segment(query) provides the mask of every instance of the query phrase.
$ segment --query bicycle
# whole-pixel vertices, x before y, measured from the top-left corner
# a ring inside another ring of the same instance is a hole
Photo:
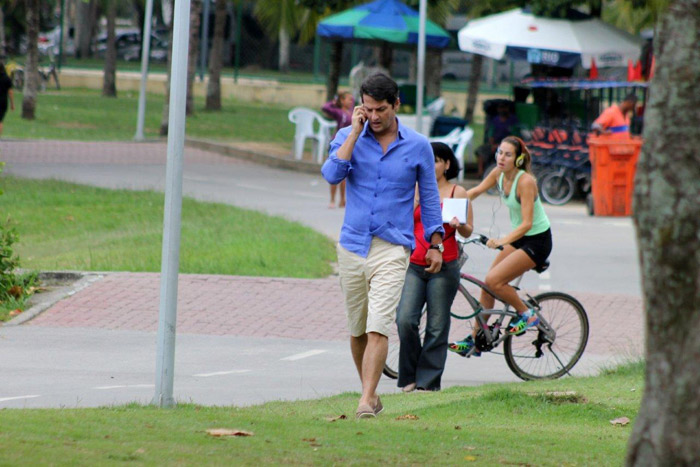
[[[534,309],[540,320],[539,324],[516,336],[505,332],[504,320],[508,317],[513,318],[517,317],[517,312],[487,287],[485,283],[470,275],[461,272],[457,297],[464,297],[470,308],[465,310],[464,300],[456,300],[450,313],[452,318],[458,320],[475,320],[479,325],[474,347],[463,357],[472,357],[477,352],[491,352],[503,342],[503,354],[510,370],[522,380],[555,379],[568,374],[582,356],[588,341],[589,329],[588,317],[582,304],[570,295],[559,292],[544,292],[533,297],[527,294],[524,300],[527,306]],[[398,376],[399,340],[396,336],[389,336],[389,350],[383,374],[395,380]],[[503,306],[485,310],[479,302],[467,289],[467,285],[472,285],[492,295]],[[471,244],[486,244],[488,237],[477,235],[465,240],[458,239],[460,246],[460,267],[467,261],[465,246]],[[425,307],[424,305],[419,331],[421,338],[425,335]],[[524,274],[511,283],[517,291]],[[487,325],[484,315],[491,315],[497,319]],[[540,273],[547,269],[549,263],[535,271]]]
[[[57,67],[52,53],[50,55],[50,60],[48,68],[45,68],[41,66],[38,67],[39,79],[39,91],[45,91],[50,80],[54,81],[56,89],[60,91],[60,85]],[[14,62],[9,62],[6,68],[9,75],[13,83],[13,87],[19,91],[23,90],[25,78],[25,72],[22,66]]]
[[[555,205],[562,205],[568,203],[580,189],[581,193],[587,193],[590,191],[591,167],[587,153],[570,153],[566,152],[553,163],[554,168],[544,175],[540,182],[540,192],[543,198],[548,204]]]

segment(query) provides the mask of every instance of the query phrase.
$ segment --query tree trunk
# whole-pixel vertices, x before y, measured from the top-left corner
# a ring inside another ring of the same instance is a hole
[[[106,97],[117,97],[116,82],[116,60],[117,56],[115,34],[117,6],[117,0],[108,0],[107,5],[107,40],[105,57],[103,86],[102,95]]]
[[[215,7],[215,20],[213,38],[209,64],[209,79],[207,88],[206,105],[206,110],[219,110],[222,108],[221,101],[221,86],[220,79],[222,67],[223,55],[223,46],[227,13],[227,0],[216,0]]]
[[[589,3],[590,15],[601,19],[602,15],[603,0],[589,0]]]
[[[167,78],[165,84],[165,98],[159,134],[164,137],[168,135],[169,119],[169,103],[172,60],[173,44],[173,29],[174,21],[171,20],[168,25],[169,33],[169,41],[167,62],[166,66],[167,70]]]
[[[338,89],[342,56],[343,45],[342,41],[334,41],[331,45],[331,50],[329,60],[329,70],[326,89],[326,102],[334,99]]]
[[[291,42],[289,34],[287,30],[284,26],[281,26],[279,32],[279,44],[278,67],[279,71],[285,73],[289,71],[290,57],[290,50]]]
[[[472,59],[468,89],[465,115],[464,118],[471,123],[473,120],[477,99],[481,77],[483,61],[483,56],[478,54],[473,54]]]
[[[161,6],[162,18],[166,26],[170,26],[173,20],[174,0],[161,0]]]
[[[141,59],[141,55],[143,48],[143,40],[145,40],[145,23],[144,25],[145,17],[145,0],[132,0],[132,6],[133,10],[136,17],[136,23],[138,26],[141,39],[141,43],[139,49],[139,59]]]
[[[194,101],[194,81],[197,63],[199,48],[200,24],[200,20],[202,8],[202,0],[191,0],[190,27],[190,34],[188,54],[187,81],[186,114],[188,116],[193,115],[195,110]]]
[[[5,27],[4,10],[3,12],[4,7],[0,7],[0,57],[6,57],[6,46],[5,31]]]
[[[440,97],[441,93],[442,71],[442,51],[438,49],[426,49],[425,74],[426,97],[434,99]]]
[[[695,85],[700,79],[700,0],[674,0],[671,4],[655,39],[657,67],[650,91],[651,98],[646,107],[643,150],[637,166],[634,197],[634,219],[637,230],[646,314],[646,331],[647,335],[645,392],[628,447],[627,464],[637,466],[699,465],[700,461],[700,398],[697,393],[700,386],[700,320],[698,314],[700,299],[700,197],[700,154],[694,144],[700,124],[700,96]]]
[[[387,42],[382,42],[381,46],[379,46],[378,55],[379,53],[378,61],[379,65],[388,72],[391,73],[391,69],[393,60],[393,47]]]
[[[86,58],[92,55],[91,45],[94,32],[94,18],[96,5],[94,5],[95,0],[91,0],[88,2],[82,1],[78,1],[76,7],[76,26],[75,34],[76,58]]]
[[[74,0],[65,0],[64,7],[63,28],[62,46],[63,54],[62,60],[64,61],[67,53],[67,47],[68,41],[70,37],[70,30],[74,23],[73,19],[75,14],[71,13],[75,10]],[[72,37],[75,38],[75,31]],[[75,42],[72,43],[75,45]]]
[[[40,24],[40,0],[27,0],[25,4],[26,8],[27,34],[27,54],[24,71],[25,77],[22,106],[22,118],[31,120],[35,119],[36,103],[39,82],[38,63],[38,37]]]

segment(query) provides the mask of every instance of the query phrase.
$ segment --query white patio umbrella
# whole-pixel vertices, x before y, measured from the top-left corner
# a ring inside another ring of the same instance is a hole
[[[638,38],[583,13],[575,12],[571,18],[563,19],[544,18],[535,16],[526,9],[515,9],[501,13],[473,20],[458,32],[459,47],[462,51],[479,54],[491,58],[500,60],[506,56],[514,60],[525,60],[533,64],[550,65],[571,68],[580,63],[585,68],[590,68],[594,58],[597,67],[627,66],[628,60],[635,61],[639,58],[643,42],[641,38]]]

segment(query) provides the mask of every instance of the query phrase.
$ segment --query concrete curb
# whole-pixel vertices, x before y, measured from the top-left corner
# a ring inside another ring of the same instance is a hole
[[[61,300],[74,294],[96,282],[104,278],[106,273],[90,273],[70,271],[53,271],[49,272],[40,272],[39,277],[41,283],[48,283],[55,282],[62,283],[68,281],[72,281],[67,285],[58,287],[50,292],[36,294],[29,300],[39,302],[7,322],[0,323],[0,327],[5,326],[17,326],[29,321],[48,309]]]
[[[188,147],[208,151],[270,167],[295,171],[320,176],[321,172],[321,165],[314,162],[302,160],[297,160],[268,154],[228,144],[196,139],[187,138],[184,144]],[[469,178],[456,183],[468,189],[477,186],[482,180]]]
[[[209,151],[243,160],[265,165],[271,167],[297,171],[316,175],[320,175],[321,165],[313,162],[284,158],[234,146],[210,141],[187,138],[185,142],[187,147]]]

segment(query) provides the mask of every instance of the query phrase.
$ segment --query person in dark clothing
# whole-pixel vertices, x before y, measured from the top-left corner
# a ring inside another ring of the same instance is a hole
[[[512,134],[519,123],[517,117],[511,113],[510,108],[506,103],[500,103],[498,106],[497,114],[490,119],[487,126],[488,133],[487,135],[488,141],[476,149],[478,160],[478,169],[477,178],[483,177],[486,166],[486,162],[492,160],[497,149],[504,138]]]
[[[8,109],[8,101],[9,103],[10,109],[14,111],[14,100],[12,88],[12,81],[8,75],[6,70],[4,64],[0,63],[0,135],[2,134],[4,117]]]

